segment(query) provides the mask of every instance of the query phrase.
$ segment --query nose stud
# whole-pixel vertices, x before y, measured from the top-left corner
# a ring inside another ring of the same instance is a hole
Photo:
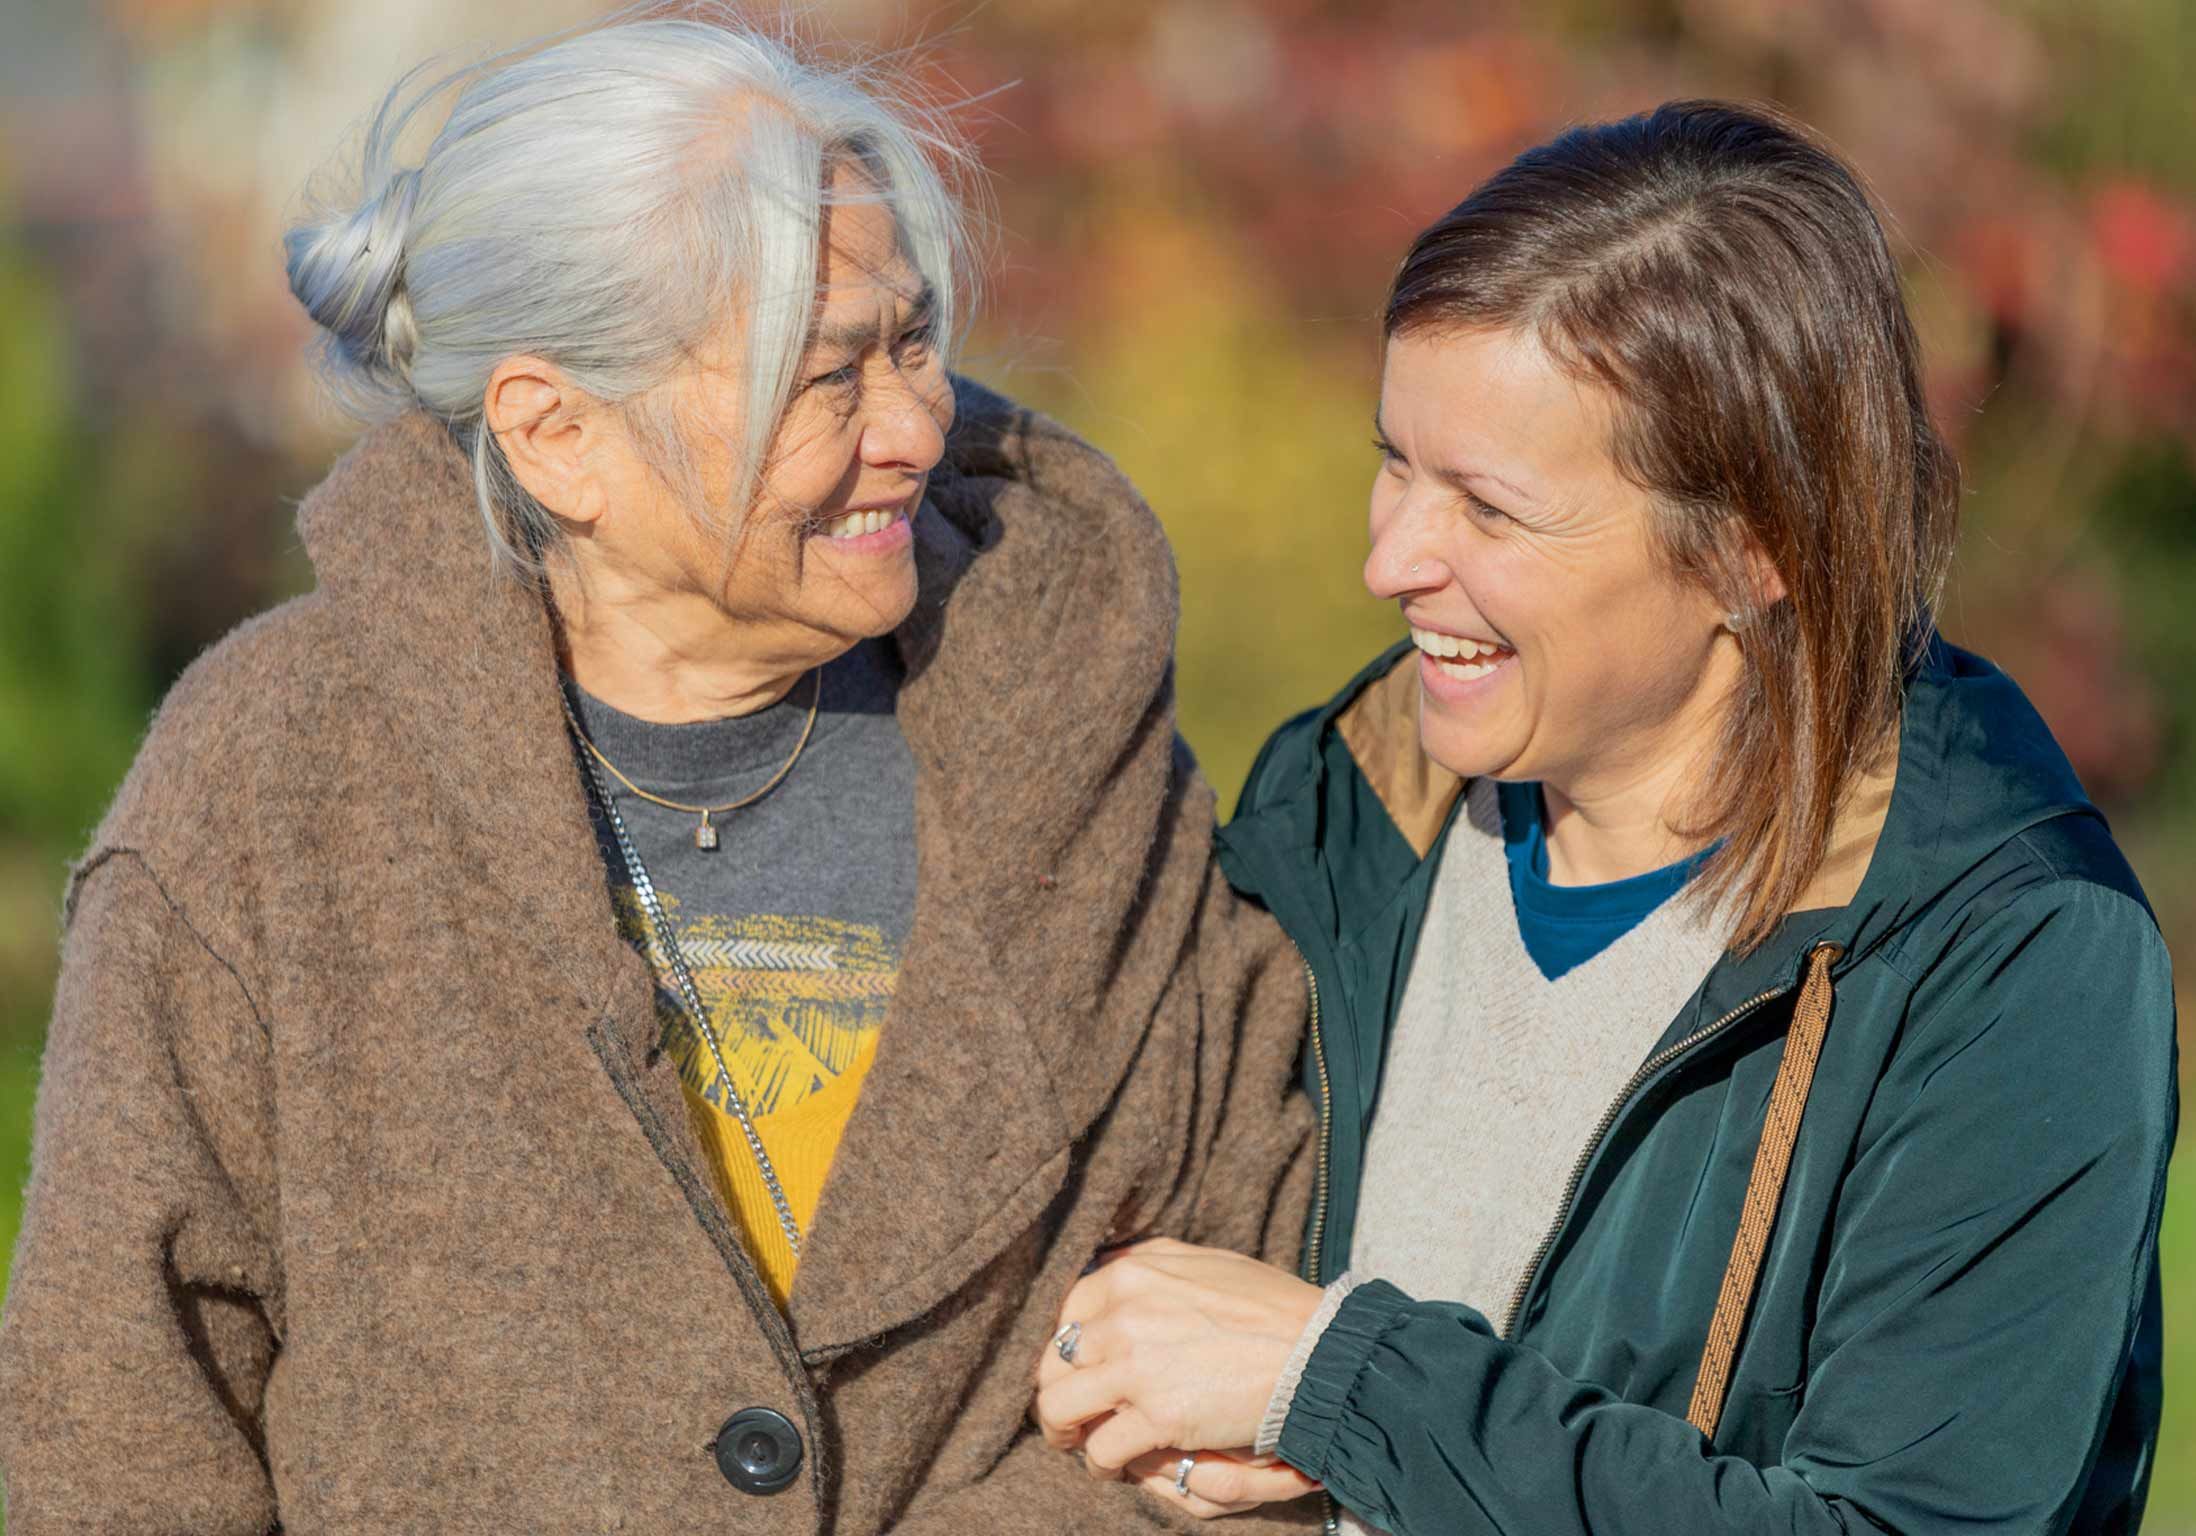
[[[1420,563],[1414,563],[1409,566],[1409,573],[1416,574],[1420,568]]]

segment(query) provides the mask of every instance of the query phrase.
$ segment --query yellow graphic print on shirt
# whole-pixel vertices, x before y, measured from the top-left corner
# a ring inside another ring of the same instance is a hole
[[[688,914],[675,897],[657,893],[691,972],[738,1097],[747,1106],[801,1231],[811,1228],[826,1174],[871,1062],[897,979],[899,954],[878,927],[813,916]],[[796,1262],[751,1150],[726,1102],[714,1055],[687,1022],[670,970],[632,890],[620,888],[616,902],[621,930],[644,949],[659,980],[657,1002],[664,1048],[677,1067],[694,1128],[720,1195],[781,1307],[790,1293]]]

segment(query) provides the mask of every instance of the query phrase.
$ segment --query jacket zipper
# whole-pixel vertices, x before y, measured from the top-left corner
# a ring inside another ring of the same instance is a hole
[[[1315,1168],[1315,1190],[1311,1229],[1303,1267],[1304,1277],[1315,1284],[1321,1283],[1319,1266],[1329,1202],[1332,1111],[1332,1094],[1321,1029],[1321,1001],[1316,973],[1298,945],[1297,951],[1307,979],[1309,998],[1309,1034],[1319,1091],[1319,1140]],[[1322,1490],[1321,1496],[1324,1507],[1323,1536],[1340,1536],[1339,1508],[1332,1493]]]
[[[1748,999],[1712,1023],[1648,1058],[1632,1075],[1604,1111],[1568,1175],[1554,1220],[1545,1232],[1513,1290],[1498,1337],[1510,1342],[1527,1298],[1541,1268],[1566,1222],[1586,1171],[1625,1106],[1640,1087],[1673,1060],[1714,1037],[1754,1010],[1793,991],[1794,984],[1790,983]]]
[[[1332,1109],[1331,1086],[1322,1040],[1320,994],[1315,972],[1299,950],[1309,989],[1309,1035],[1319,1087],[1319,1140],[1315,1168],[1315,1190],[1313,1216],[1304,1269],[1306,1278],[1320,1284],[1320,1259],[1329,1199]]]

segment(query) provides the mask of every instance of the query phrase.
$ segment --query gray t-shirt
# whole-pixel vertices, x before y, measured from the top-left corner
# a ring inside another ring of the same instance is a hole
[[[755,804],[711,818],[719,846],[707,852],[696,845],[700,816],[653,805],[602,774],[663,905],[751,1114],[761,1119],[794,1109],[853,1069],[852,1090],[875,1048],[911,923],[915,891],[914,764],[893,712],[902,673],[888,641],[863,642],[822,669],[820,702],[812,735],[788,775]],[[691,805],[722,805],[753,792],[783,766],[801,737],[815,683],[805,678],[780,702],[752,715],[686,724],[658,725],[622,713],[566,681],[566,692],[589,738],[626,777],[648,792]],[[690,1090],[708,1094],[717,1073],[706,1048],[687,1031],[607,820],[594,816],[621,929],[655,963],[666,1041]]]

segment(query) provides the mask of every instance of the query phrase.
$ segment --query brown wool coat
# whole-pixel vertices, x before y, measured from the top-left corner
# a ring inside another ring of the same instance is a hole
[[[1002,1533],[1137,1530],[1163,1518],[1137,1490],[1095,1482],[1024,1428],[1033,1367],[1068,1285],[1106,1239],[1159,1230],[1293,1258],[1308,1181],[1308,1110],[1291,1090],[1306,989],[1295,953],[1268,919],[1237,905],[1209,866],[1212,797],[1174,735],[1170,659],[1177,591],[1158,525],[1110,462],[1057,427],[964,384],[959,426],[916,525],[921,601],[897,637],[910,671],[900,717],[917,765],[919,896],[898,993],[815,1221],[787,1315],[776,1313],[710,1188],[656,1025],[646,964],[618,937],[557,699],[549,620],[535,596],[491,575],[463,460],[437,426],[416,417],[373,431],[306,502],[299,521],[319,587],[237,630],[178,682],[68,893],[64,963],[36,1115],[32,1181],[0,1335],[0,1458],[10,1532],[659,1532]],[[801,1480],[774,1498],[736,1492],[709,1449],[727,1415],[753,1404],[787,1414],[808,1450]]]

